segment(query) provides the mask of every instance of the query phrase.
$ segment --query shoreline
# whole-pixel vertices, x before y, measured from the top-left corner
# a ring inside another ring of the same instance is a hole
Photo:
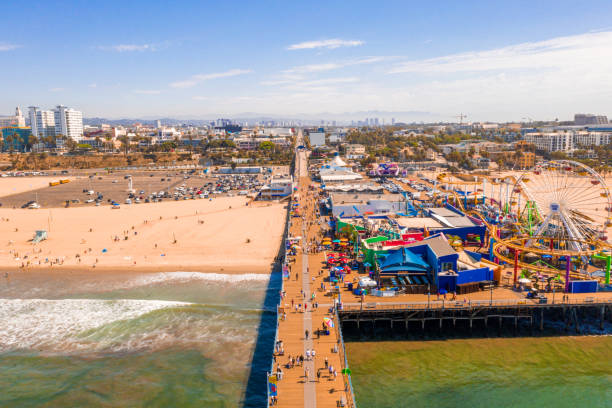
[[[271,275],[274,271],[274,264],[267,267],[261,265],[211,266],[202,265],[198,266],[197,265],[152,265],[146,266],[142,265],[128,266],[103,266],[95,267],[89,266],[59,265],[51,267],[46,266],[23,268],[11,266],[0,266],[0,274],[8,273],[9,276],[60,275],[70,274],[75,275],[126,275],[137,274],[183,272],[192,272],[208,274],[222,274],[235,275],[246,274]]]

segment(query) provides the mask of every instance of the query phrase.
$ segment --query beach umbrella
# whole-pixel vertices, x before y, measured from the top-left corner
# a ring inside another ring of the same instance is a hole
[[[323,322],[327,327],[332,328],[334,327],[334,323],[332,319],[327,317],[324,317],[323,320]]]
[[[371,264],[368,262],[367,262],[363,264],[365,267],[371,267]]]
[[[336,239],[331,242],[335,243],[340,243],[341,241],[337,239]]]
[[[524,284],[531,283],[530,279],[524,278],[522,278],[518,280],[519,283]]]

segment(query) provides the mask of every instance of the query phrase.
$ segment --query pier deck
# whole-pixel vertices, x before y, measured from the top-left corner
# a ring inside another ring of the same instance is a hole
[[[344,367],[344,356],[342,346],[339,342],[338,331],[339,321],[330,331],[330,335],[318,336],[312,332],[322,327],[324,317],[334,317],[328,311],[333,302],[331,298],[323,297],[321,292],[317,290],[323,277],[319,274],[324,260],[324,253],[308,253],[304,250],[311,239],[320,237],[320,226],[316,215],[316,197],[309,193],[310,180],[307,175],[305,153],[298,153],[296,165],[298,182],[299,206],[304,218],[292,218],[289,230],[291,236],[302,236],[301,247],[290,268],[290,278],[284,280],[285,297],[281,302],[278,327],[278,340],[283,342],[284,355],[275,355],[274,370],[279,364],[283,372],[282,378],[277,384],[278,393],[276,406],[280,407],[335,408],[341,400],[348,407],[352,407],[352,398],[346,382],[347,378],[340,373]],[[306,358],[306,350],[315,350],[315,358],[305,362],[303,367],[297,365],[290,369],[285,368],[290,356],[295,357],[302,355]],[[313,301],[307,301],[307,312],[295,311],[291,304],[302,304],[315,292],[314,303],[318,302],[321,306],[313,311]],[[330,375],[325,368],[325,358],[336,370],[337,376]],[[305,330],[309,331],[308,339],[305,338]],[[287,319],[282,319],[285,312]],[[308,367],[308,378],[305,376]],[[318,370],[321,375],[317,376]]]

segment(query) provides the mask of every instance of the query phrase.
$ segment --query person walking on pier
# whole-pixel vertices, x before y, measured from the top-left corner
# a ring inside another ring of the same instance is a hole
[[[305,339],[308,340],[309,336],[309,332],[306,328],[305,333]]]

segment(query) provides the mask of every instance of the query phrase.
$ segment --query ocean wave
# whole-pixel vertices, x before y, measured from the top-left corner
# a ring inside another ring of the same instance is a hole
[[[208,282],[221,284],[234,283],[240,284],[258,282],[264,283],[270,280],[270,274],[264,274],[249,273],[241,274],[208,273],[202,272],[189,272],[177,271],[175,272],[144,273],[112,284],[112,289],[131,289],[140,287],[170,283],[176,283],[194,281]]]
[[[0,352],[23,350],[35,350],[45,353],[74,353],[83,354],[135,352],[178,347],[197,348],[213,355],[238,350],[244,353],[250,353],[260,316],[261,310],[170,301],[127,299],[114,300],[76,299],[49,300],[44,299],[0,299],[0,313],[4,318],[0,330]]]
[[[156,283],[168,281],[178,281],[199,280],[219,282],[228,282],[232,283],[250,281],[260,281],[264,282],[270,279],[270,274],[258,274],[254,273],[236,274],[210,273],[200,272],[187,272],[177,271],[175,272],[164,272],[142,275],[137,279],[147,283]]]
[[[37,349],[57,348],[79,333],[99,327],[113,322],[130,319],[158,310],[189,305],[189,303],[184,302],[149,300],[117,300],[71,299],[53,300],[45,299],[0,299],[0,314],[3,318],[0,327],[0,351],[39,348]]]

